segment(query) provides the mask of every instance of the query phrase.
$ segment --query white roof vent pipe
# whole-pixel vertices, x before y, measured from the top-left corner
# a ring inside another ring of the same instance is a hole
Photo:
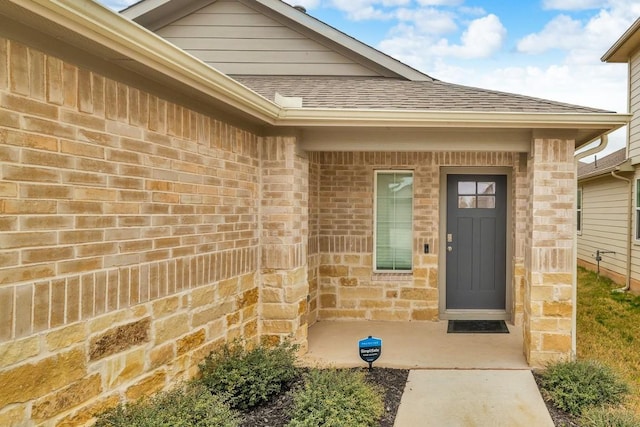
[[[306,13],[306,8],[304,6],[300,5],[294,5],[293,7],[297,10],[303,13]]]

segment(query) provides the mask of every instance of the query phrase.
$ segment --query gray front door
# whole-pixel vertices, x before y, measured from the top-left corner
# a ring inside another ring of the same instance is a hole
[[[446,308],[456,310],[504,310],[506,295],[506,175],[447,175],[447,182],[446,274]]]

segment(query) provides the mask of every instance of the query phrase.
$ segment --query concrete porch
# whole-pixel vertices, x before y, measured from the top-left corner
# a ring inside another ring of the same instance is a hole
[[[358,341],[370,335],[382,339],[382,354],[374,366],[411,369],[529,369],[523,351],[523,339],[522,328],[507,323],[510,334],[447,334],[448,322],[443,320],[434,322],[339,321],[319,321],[308,329],[308,352],[301,358],[304,364],[310,366],[352,367],[367,366],[358,356]]]

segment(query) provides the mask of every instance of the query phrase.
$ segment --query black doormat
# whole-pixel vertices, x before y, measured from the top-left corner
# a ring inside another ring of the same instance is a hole
[[[507,326],[503,320],[449,320],[447,333],[509,333]]]

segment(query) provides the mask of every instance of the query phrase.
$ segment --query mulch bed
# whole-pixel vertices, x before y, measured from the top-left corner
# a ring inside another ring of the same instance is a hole
[[[275,427],[286,426],[289,421],[293,402],[292,394],[287,391],[303,386],[302,374],[288,386],[287,390],[265,404],[243,413],[241,427]],[[374,367],[371,371],[365,368],[367,378],[371,383],[379,385],[383,389],[385,394],[384,401],[385,411],[380,423],[380,427],[393,427],[396,415],[408,376],[409,371],[401,369],[378,368]]]

